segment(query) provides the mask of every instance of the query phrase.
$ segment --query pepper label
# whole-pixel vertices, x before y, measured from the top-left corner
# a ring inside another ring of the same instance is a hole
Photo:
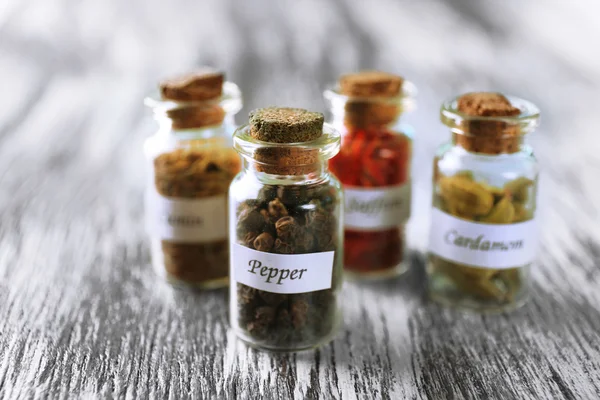
[[[226,207],[227,201],[226,196],[216,196],[196,199],[176,198],[165,197],[150,189],[146,194],[145,204],[146,208],[146,227],[149,234],[162,240],[169,240],[188,243],[207,242],[226,239],[227,235]]]
[[[401,185],[376,188],[344,187],[345,199],[345,228],[368,231],[374,231],[387,229],[396,227],[405,223],[410,216],[411,206],[411,184],[408,182]]]
[[[534,220],[519,223],[507,224],[487,224],[467,221],[453,216],[433,207],[429,246],[431,252],[449,261],[482,268],[503,269],[518,267],[529,264],[534,261],[537,244],[537,232]]]
[[[304,293],[328,289],[332,287],[332,277],[334,261],[334,251],[304,254],[278,254],[262,252],[234,243],[232,247],[231,256],[233,279],[237,282],[261,290],[275,293],[286,294]]]

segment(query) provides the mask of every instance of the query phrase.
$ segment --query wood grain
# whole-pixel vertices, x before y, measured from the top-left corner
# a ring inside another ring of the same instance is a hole
[[[600,194],[597,183],[600,172],[597,99],[600,82],[598,4],[591,1],[570,2],[386,1],[189,1],[5,0],[0,8],[0,286],[0,398],[312,398],[334,399],[545,398],[589,399],[600,398]],[[410,229],[412,271],[400,279],[378,284],[346,283],[343,293],[345,324],[337,339],[318,351],[295,354],[269,354],[249,349],[228,333],[226,291],[195,293],[175,290],[157,279],[150,270],[148,244],[143,228],[142,192],[144,181],[142,142],[156,127],[140,101],[160,77],[206,63],[224,68],[244,92],[245,107],[238,121],[243,122],[248,109],[274,104],[322,109],[321,89],[343,72],[374,67],[404,74],[420,88],[419,109],[407,118],[417,129],[414,166],[414,208]],[[482,316],[445,309],[425,301],[423,264],[429,221],[431,161],[435,147],[449,136],[438,120],[437,107],[447,96],[471,89],[497,89],[531,99],[543,109],[543,127],[530,139],[545,170],[541,182],[541,250],[530,303],[511,314]]]

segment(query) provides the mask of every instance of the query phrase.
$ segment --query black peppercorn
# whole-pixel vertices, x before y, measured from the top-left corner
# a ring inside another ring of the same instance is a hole
[[[274,240],[272,236],[268,233],[265,232],[257,236],[253,243],[255,249],[259,251],[265,252],[269,252],[273,246],[274,244]]]
[[[296,246],[298,254],[306,253],[310,253],[314,246],[314,236],[309,230],[305,228],[300,228],[296,240]]]
[[[238,218],[238,222],[237,226],[239,232],[243,233],[244,235],[248,232],[260,232],[264,228],[265,222],[263,216],[254,208],[246,207],[239,213]]]
[[[256,232],[247,232],[244,237],[243,240],[243,244],[248,247],[250,248],[254,248],[254,246],[253,244],[255,240],[258,235]]]
[[[299,198],[309,192],[299,188],[284,188],[269,185],[268,190],[263,190],[258,201],[248,200],[238,208],[238,242],[245,246],[259,251],[285,255],[294,254],[306,254],[317,251],[326,251],[335,250],[334,236],[336,225],[333,209],[328,209],[323,206],[324,200],[318,197],[312,200]],[[309,340],[315,335],[322,335],[332,328],[331,314],[335,312],[336,299],[331,289],[302,294],[284,294],[254,289],[247,286],[238,284],[238,322],[252,338],[278,346]],[[283,194],[286,201],[280,197],[274,194]],[[313,191],[315,195],[326,193]]]
[[[267,305],[275,307],[279,306],[282,303],[288,298],[288,295],[286,295],[275,293],[264,291],[258,291],[258,295]]]
[[[248,323],[248,331],[258,336],[264,336],[268,333],[269,325],[275,320],[275,308],[268,306],[263,306],[257,308],[255,312],[255,319],[251,322]]]
[[[252,303],[255,299],[256,297],[257,289],[241,284],[237,284],[238,293],[238,297],[240,301],[244,304],[248,304]]]
[[[275,242],[274,248],[273,248],[275,253],[282,254],[294,254],[295,252],[294,246],[281,240],[282,239],[276,239]]]
[[[298,299],[292,303],[290,307],[292,322],[295,328],[298,329],[304,326],[307,321],[307,315],[309,307],[307,301],[302,299]]]
[[[277,198],[276,198],[269,203],[268,208],[268,212],[272,220],[275,221],[279,220],[281,217],[288,216],[288,212],[284,204]]]
[[[277,187],[268,185],[263,187],[262,187],[259,192],[256,201],[262,204],[267,204],[275,198],[277,194]]]
[[[299,229],[298,225],[294,218],[290,216],[286,216],[277,220],[275,226],[277,233],[278,238],[282,240],[290,243],[294,241]]]

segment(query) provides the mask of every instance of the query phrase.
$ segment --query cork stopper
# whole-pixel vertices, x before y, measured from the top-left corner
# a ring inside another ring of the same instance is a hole
[[[517,108],[512,106],[509,100],[503,95],[499,93],[487,92],[476,92],[474,93],[468,93],[458,98],[458,110],[464,114],[472,116],[494,117],[495,116],[514,116],[519,114],[520,110]]]
[[[500,93],[482,92],[468,93],[458,98],[457,103],[457,110],[463,114],[474,117],[483,117],[479,119],[466,119],[460,124],[464,134],[454,134],[454,138],[457,144],[470,151],[489,154],[512,153],[518,151],[521,140],[521,136],[518,125],[495,119],[493,117],[509,117],[518,116],[522,111],[518,108],[513,106],[507,98]]]
[[[159,83],[161,95],[164,100],[170,100],[180,102],[185,102],[204,101],[216,99],[221,96],[224,79],[224,73],[207,67],[204,67],[193,72],[167,79]]]
[[[171,120],[172,129],[179,130],[199,128],[222,124],[226,114],[224,109],[218,104],[203,104],[205,105],[186,106],[174,108],[167,111],[167,115]]]
[[[171,119],[173,129],[178,130],[199,128],[217,125],[223,122],[225,115],[223,108],[215,101],[222,96],[224,77],[223,73],[207,67],[204,67],[193,72],[164,80],[159,84],[162,99],[178,103],[166,111],[167,117]]]
[[[358,73],[343,75],[338,82],[340,94],[348,96],[345,106],[344,121],[346,125],[356,127],[380,126],[394,122],[402,112],[397,98],[401,95],[404,79],[400,76],[378,71],[364,71]]]
[[[270,107],[255,110],[250,113],[250,136],[257,140],[272,143],[281,143],[282,147],[275,147],[271,146],[257,149],[254,155],[257,171],[280,175],[296,175],[307,174],[315,170],[315,166],[319,161],[319,150],[313,148],[285,146],[285,144],[295,144],[314,141],[322,135],[323,131],[324,117],[322,113],[308,111],[303,109]]]
[[[270,107],[258,109],[251,111],[249,115],[250,125],[250,135],[255,139],[267,142],[276,143],[296,143],[312,141],[316,139],[322,135],[324,120],[324,114],[297,108],[288,108]]]
[[[399,76],[383,72],[375,71],[363,71],[357,73],[347,74],[340,77],[339,82],[340,93],[347,96],[354,97],[395,97],[400,95],[404,79]]]

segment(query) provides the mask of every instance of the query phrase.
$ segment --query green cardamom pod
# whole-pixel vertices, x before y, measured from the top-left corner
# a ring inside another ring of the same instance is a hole
[[[515,210],[509,195],[505,195],[492,209],[490,213],[484,217],[479,220],[482,222],[498,224],[507,224],[512,222],[515,214]]]
[[[508,193],[504,190],[490,185],[484,182],[481,182],[480,185],[481,185],[492,194],[494,198],[494,202],[498,202]]]
[[[460,171],[455,174],[454,177],[463,177],[472,181],[474,181],[475,180],[473,172],[468,170],[462,170],[464,171]]]
[[[447,261],[438,257],[434,257],[433,262],[436,271],[452,281],[456,288],[462,292],[471,296],[486,300],[498,300],[502,301],[506,295],[504,291],[493,281],[494,275],[499,271],[491,269],[471,267],[460,264]]]
[[[510,193],[512,197],[513,201],[523,203],[527,202],[529,195],[529,187],[533,186],[534,182],[530,179],[525,177],[520,177],[506,183],[504,187],[504,190]]]
[[[441,195],[446,201],[449,208],[455,210],[456,213],[462,216],[481,216],[486,215],[491,211],[494,201],[493,195],[480,184],[466,177],[457,175],[450,177],[442,177],[439,181],[439,186]]]
[[[483,182],[475,182],[473,174],[469,171],[461,171],[450,177],[441,176],[438,181],[439,190],[434,196],[434,205],[448,213],[469,220],[492,224],[506,224],[522,222],[533,219],[533,209],[526,205],[529,198],[529,191],[534,182],[527,178],[523,177],[512,180],[501,188],[495,187]],[[448,261],[433,255],[431,261],[434,274],[438,274],[453,283],[457,291],[475,299],[504,303],[513,303],[523,288],[523,268],[519,266],[507,269],[479,268]]]
[[[513,205],[515,212],[512,221],[514,223],[522,222],[530,220],[533,218],[533,211],[529,209],[521,203],[517,202],[514,202]]]
[[[523,279],[521,274],[522,270],[521,268],[509,268],[511,269],[506,269],[499,272],[496,278],[502,282],[506,287],[506,302],[513,302],[517,293],[519,293],[522,287],[523,283]]]

